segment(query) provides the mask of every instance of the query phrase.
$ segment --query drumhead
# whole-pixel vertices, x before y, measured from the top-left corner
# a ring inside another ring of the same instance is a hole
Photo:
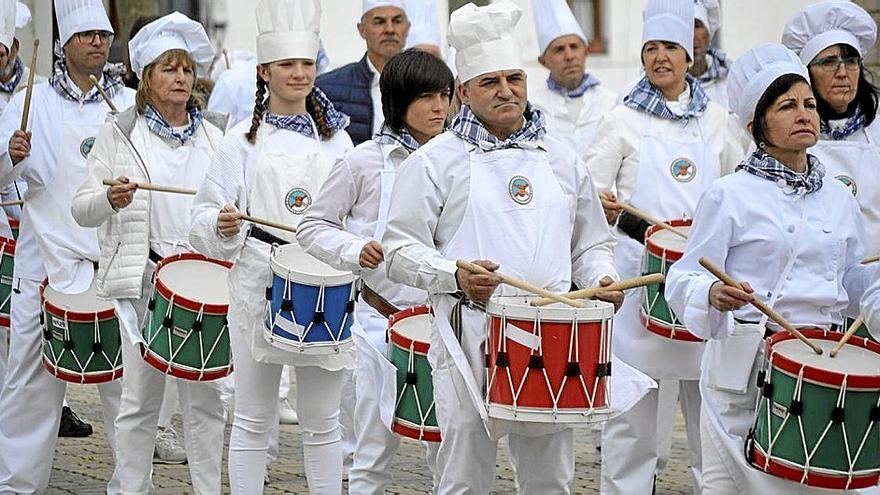
[[[430,313],[423,313],[407,317],[397,321],[391,329],[391,332],[398,334],[410,340],[425,343],[430,343],[431,329],[431,317]]]
[[[96,293],[96,283],[94,279],[89,288],[84,292],[77,294],[64,294],[55,290],[48,284],[44,290],[44,297],[47,302],[64,310],[82,313],[96,313],[108,311],[113,311],[113,306],[111,302],[98,299]]]
[[[491,299],[487,306],[487,313],[491,316],[500,316],[504,314],[509,318],[532,320],[540,316],[541,320],[556,321],[571,321],[575,319],[582,321],[598,321],[610,319],[614,314],[614,305],[608,302],[596,300],[580,300],[585,304],[585,308],[574,308],[561,303],[555,303],[540,307],[531,306],[530,302],[538,298],[534,296],[496,296]]]
[[[337,270],[305,252],[302,247],[297,244],[290,244],[274,248],[270,262],[272,271],[283,278],[296,282],[314,286],[323,285],[337,286],[353,282],[355,277],[352,273]]]
[[[880,355],[867,348],[849,344],[845,344],[835,358],[830,357],[830,351],[836,346],[837,342],[833,340],[810,339],[813,343],[822,348],[822,355],[817,354],[799,340],[793,338],[778,342],[773,345],[772,350],[793,361],[819,369],[847,375],[880,376]]]
[[[665,229],[660,229],[649,237],[650,242],[665,250],[683,253],[687,243],[687,239],[681,237]],[[689,234],[690,226],[681,226],[675,228],[685,234]]]
[[[184,259],[171,262],[161,268],[158,274],[159,280],[175,294],[200,303],[215,305],[227,305],[229,301],[227,279],[229,269],[221,265],[207,261],[192,259]]]

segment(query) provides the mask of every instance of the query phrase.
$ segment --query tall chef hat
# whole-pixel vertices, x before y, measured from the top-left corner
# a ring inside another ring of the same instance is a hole
[[[439,26],[437,4],[436,0],[407,0],[406,5],[406,14],[411,24],[406,43],[407,48],[420,45],[433,45],[439,48],[442,46]]]
[[[732,111],[738,115],[741,125],[744,127],[754,119],[755,108],[763,95],[772,83],[782,76],[789,74],[797,74],[809,81],[808,71],[795,53],[781,44],[775,43],[764,43],[754,47],[736,60],[729,71],[727,83],[727,90]]]
[[[693,0],[648,0],[643,16],[644,20],[642,39],[642,46],[651,41],[661,41],[672,42],[682,46],[693,61],[694,6]]]
[[[714,36],[721,24],[721,12],[718,0],[695,0],[694,13],[694,18],[700,21],[708,30],[710,39]]]
[[[20,2],[16,2],[15,25],[15,29],[20,29],[26,26],[32,19],[32,15],[30,9],[24,3]]]
[[[214,49],[202,25],[179,12],[173,12],[154,21],[141,28],[129,43],[129,50],[131,61],[131,68],[138,78],[142,78],[144,69],[155,61],[164,53],[173,49],[180,49],[190,54],[197,66],[198,75],[207,76],[214,56]]]
[[[465,82],[479,75],[502,70],[523,69],[521,50],[514,33],[514,29],[522,14],[521,10],[510,0],[501,0],[484,7],[478,7],[471,3],[466,4],[452,13],[450,21],[448,37],[451,46],[456,50],[455,63],[460,81]]]
[[[257,44],[257,56],[259,65],[285,59],[296,58],[316,60],[320,44],[319,31],[321,8],[318,0],[261,0],[256,10],[258,31]]]
[[[13,41],[15,37],[15,24],[17,12],[15,0],[0,0],[0,41],[7,49],[11,49]]]
[[[557,38],[567,35],[575,35],[579,37],[587,44],[587,38],[582,29],[565,0],[532,0],[532,5],[540,53],[544,54],[548,46]]]
[[[67,43],[76,33],[96,30],[114,32],[104,7],[102,0],[54,0],[54,4],[59,33],[60,46],[64,47]]]
[[[408,14],[407,5],[405,0],[363,0],[362,7],[362,16],[368,13],[370,10],[381,7],[396,7]],[[419,3],[422,1],[420,0],[415,3]]]
[[[835,0],[810,5],[798,12],[785,26],[782,37],[782,43],[797,53],[804,64],[809,64],[823,49],[836,44],[846,44],[856,48],[862,57],[873,47],[877,37],[877,26],[871,16],[861,7],[851,2]]]

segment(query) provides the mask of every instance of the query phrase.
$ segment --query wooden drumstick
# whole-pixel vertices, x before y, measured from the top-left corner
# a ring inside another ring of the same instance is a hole
[[[296,233],[297,231],[296,227],[291,226],[255,217],[249,215],[241,214],[240,217],[241,219],[257,224],[274,228],[282,230],[293,233]]]
[[[861,261],[861,264],[868,264],[880,261],[880,255],[873,255],[875,256],[871,256],[867,257]]]
[[[21,120],[20,131],[27,132],[30,109],[36,70],[36,66],[39,44],[39,39],[34,40],[31,65],[26,88],[26,93]]]
[[[225,48],[223,48],[222,53],[226,66],[227,70],[231,69],[230,60],[229,61],[228,50]]]
[[[656,225],[671,232],[680,237],[688,240],[688,235],[667,223],[653,217],[647,213],[624,202],[614,202],[621,208],[631,214],[653,225]]]
[[[862,318],[857,318],[851,325],[841,339],[837,344],[830,352],[830,357],[834,358],[846,343],[856,332],[863,322]]]
[[[823,353],[821,348],[809,340],[798,330],[789,323],[780,315],[775,311],[757,298],[752,298],[751,304],[760,311],[782,327],[792,335],[810,347],[815,353],[820,355]],[[732,287],[742,289],[742,285],[737,282],[706,258],[701,256],[699,263],[725,284]]]
[[[572,299],[584,299],[591,298],[597,294],[604,291],[621,291],[643,286],[648,285],[662,283],[665,278],[663,274],[657,273],[623,280],[604,287],[599,286],[582,289],[562,294],[562,296]],[[540,298],[531,303],[532,306],[544,306],[555,302],[550,298]]]
[[[10,201],[0,202],[0,207],[13,206],[20,206],[24,205],[24,201],[22,200],[12,200]]]
[[[172,193],[190,195],[194,195],[198,192],[196,190],[146,183],[131,182],[128,184],[135,184],[138,189],[149,191]],[[103,185],[108,186],[113,186],[122,185],[126,183],[115,180],[103,179]]]
[[[111,99],[106,93],[99,83],[98,79],[93,75],[89,75],[89,79],[97,89],[106,103],[114,114],[118,113],[118,111]]]
[[[459,259],[455,262],[457,267],[475,274],[488,275],[494,275],[499,277],[503,283],[530,293],[550,299],[577,308],[582,308],[585,306],[581,301],[577,301],[552,292],[519,279],[514,278],[499,272],[492,272],[481,266],[468,261]]]

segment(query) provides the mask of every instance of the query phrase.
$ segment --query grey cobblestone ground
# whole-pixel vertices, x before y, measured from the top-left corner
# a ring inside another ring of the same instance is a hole
[[[96,431],[92,437],[84,439],[59,439],[48,494],[102,494],[113,468],[113,462],[105,442],[100,417],[100,404],[94,387],[73,385],[68,388],[68,400],[80,416],[92,423]],[[280,459],[270,466],[269,473],[271,482],[266,488],[265,494],[308,494],[303,468],[298,426],[281,426]],[[430,478],[424,465],[423,450],[417,442],[404,441],[393,466],[395,482],[388,493],[403,495],[426,494],[430,488]],[[691,483],[687,468],[686,442],[679,416],[675,434],[672,457],[668,466],[658,481],[657,494],[686,494],[691,492]],[[576,444],[577,453],[576,476],[573,493],[582,494],[598,493],[599,469],[596,452],[584,434],[578,434]],[[191,494],[187,466],[154,465],[154,483],[159,494]],[[498,459],[496,494],[514,494],[513,475],[503,447]],[[224,492],[228,492],[226,458],[224,454]],[[228,443],[228,426],[226,438]]]

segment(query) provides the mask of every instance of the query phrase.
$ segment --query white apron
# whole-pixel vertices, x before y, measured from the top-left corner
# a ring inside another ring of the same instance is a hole
[[[266,310],[265,290],[272,280],[269,259],[270,246],[251,237],[247,237],[239,256],[229,274],[230,294],[230,320],[232,331],[243,331],[250,346],[253,358],[258,362],[307,366],[316,366],[329,370],[352,369],[356,353],[353,347],[338,354],[328,355],[311,355],[283,350],[271,345],[264,337]],[[294,226],[302,219],[330,172],[330,162],[323,154],[319,143],[319,151],[296,155],[290,155],[264,152],[265,124],[257,131],[257,152],[250,155],[253,162],[246,165],[254,167],[254,182],[249,188],[248,214],[265,219]],[[295,234],[261,226],[265,230],[292,243],[296,242]]]
[[[826,175],[837,179],[849,187],[860,206],[865,223],[869,255],[880,254],[880,167],[880,154],[877,147],[879,145],[871,134],[870,128],[865,128],[858,132],[864,133],[867,142],[861,142],[846,140],[837,141],[831,140],[821,140],[813,147],[808,150],[809,153],[815,155],[826,168]]]
[[[700,196],[718,176],[719,164],[717,157],[710,149],[710,144],[705,142],[701,122],[697,119],[691,131],[674,135],[655,135],[652,128],[653,118],[643,114],[642,133],[637,181],[633,194],[629,199],[630,204],[662,220],[685,218],[693,215]],[[704,345],[700,343],[682,342],[662,337],[645,329],[639,318],[639,309],[643,289],[636,289],[627,295],[622,307],[615,317],[613,345],[614,352],[620,359],[655,379],[679,379],[698,380],[700,371],[700,360]],[[644,246],[617,230],[618,244],[615,249],[615,263],[619,276],[624,279],[641,275]]]
[[[60,108],[61,134],[57,152],[57,166],[52,178],[44,187],[32,189],[28,195],[28,215],[35,233],[35,238],[52,287],[62,293],[77,294],[88,290],[94,276],[94,260],[80,259],[83,253],[97,253],[97,235],[94,229],[81,227],[74,220],[70,211],[72,198],[85,177],[87,156],[103,123],[85,124],[78,120],[70,119],[72,113],[79,112],[79,105],[64,105]],[[42,143],[46,146],[53,146],[57,143]]]

